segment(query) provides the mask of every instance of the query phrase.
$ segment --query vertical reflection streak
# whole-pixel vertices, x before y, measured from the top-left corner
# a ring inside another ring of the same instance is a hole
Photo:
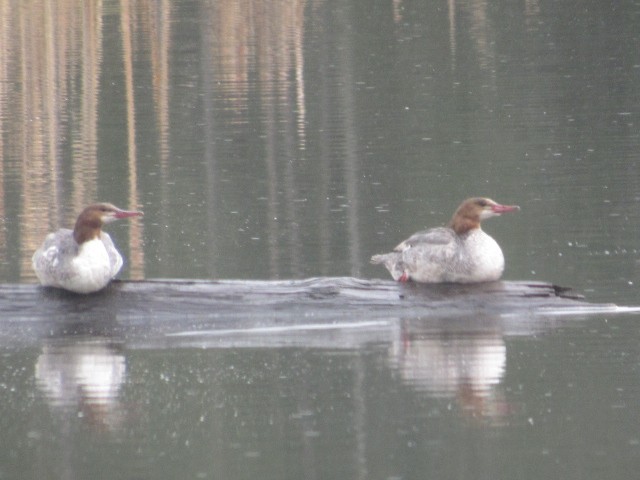
[[[81,124],[79,128],[79,141],[74,141],[72,146],[73,152],[73,186],[72,197],[73,213],[75,214],[97,199],[97,179],[98,163],[97,159],[98,117],[98,97],[102,55],[102,2],[85,2],[82,14],[82,38],[81,53],[83,61],[81,67]]]
[[[358,157],[358,143],[356,130],[354,88],[353,67],[354,63],[353,52],[354,39],[349,38],[344,41],[344,48],[339,49],[340,53],[338,57],[344,77],[342,80],[343,86],[339,88],[340,104],[343,109],[343,113],[340,117],[342,121],[342,130],[344,134],[344,142],[345,148],[344,155],[345,189],[349,204],[347,212],[347,226],[350,274],[354,276],[360,276],[360,261],[361,255],[360,248],[361,244],[359,226],[360,194],[359,187],[360,167]],[[338,15],[341,25],[341,29],[346,36],[351,30],[348,24],[348,19]]]
[[[121,24],[126,100],[128,154],[127,163],[128,167],[129,193],[128,205],[132,207],[139,205],[137,170],[136,138],[134,82],[133,73],[133,50],[131,32],[131,25],[132,19],[129,0],[121,0]],[[142,247],[142,222],[131,222],[129,227],[130,263],[130,276],[134,279],[144,278],[144,253]]]
[[[447,0],[448,4],[449,30],[450,55],[451,57],[451,69],[455,71],[456,61],[456,8],[455,0]]]
[[[305,64],[303,39],[304,41],[304,2],[300,2],[295,5],[295,21],[291,35],[291,41],[293,44],[293,48],[295,75],[296,101],[297,123],[298,149],[302,151],[306,150],[306,143],[307,139],[306,132],[306,107],[305,84],[304,70]]]
[[[215,106],[211,92],[215,91],[214,70],[215,61],[213,55],[215,40],[214,30],[210,22],[201,22],[200,27],[200,36],[203,47],[203,54],[200,60],[200,74],[205,94],[203,98],[203,124],[205,170],[207,179],[206,184],[206,201],[209,208],[206,208],[208,238],[215,238],[218,223],[217,206],[219,204],[217,196],[218,188],[217,176],[218,164],[214,133],[217,129]],[[207,272],[210,277],[217,277],[217,261],[220,251],[215,241],[207,241]],[[217,18],[215,7],[209,1],[202,4],[202,18]]]
[[[168,188],[171,146],[170,148],[170,95],[169,74],[170,70],[169,57],[169,52],[172,45],[171,38],[171,27],[172,23],[171,6],[168,0],[161,0],[157,2],[151,2],[146,5],[151,19],[151,27],[149,32],[150,40],[153,94],[158,142],[160,180],[155,201],[157,203],[156,212],[167,212],[170,197]],[[167,231],[166,227],[157,230],[159,238],[157,240],[158,244],[162,249],[167,244],[166,237]],[[154,197],[157,192],[153,192]]]
[[[319,143],[318,147],[320,164],[319,195],[321,205],[319,209],[319,237],[320,243],[319,252],[321,269],[323,274],[327,274],[327,267],[330,263],[331,257],[331,237],[330,220],[331,208],[330,189],[332,165],[332,158],[330,149],[331,139],[329,134],[331,126],[330,83],[332,78],[327,73],[326,67],[319,74],[319,99],[318,103],[319,115]],[[322,42],[319,46],[319,65],[329,65],[331,62],[328,42]],[[329,21],[329,15],[325,14],[324,22]]]
[[[10,8],[7,2],[0,2],[0,44],[6,47],[0,49],[0,152],[5,152],[4,136],[6,132],[6,121],[8,82],[9,82],[8,67],[11,56],[7,47],[9,38],[10,12]],[[0,271],[6,279],[7,273],[4,269],[9,266],[6,260],[8,253],[7,245],[6,224],[7,211],[5,204],[5,162],[3,158],[0,162],[0,267]]]
[[[21,8],[17,10],[20,35],[18,61],[20,66],[19,81],[22,87],[18,117],[20,123],[16,149],[18,160],[19,181],[22,186],[22,202],[21,217],[29,220],[20,222],[20,274],[22,278],[31,274],[31,255],[44,235],[50,227],[59,223],[59,209],[57,203],[57,194],[52,199],[49,192],[58,186],[51,177],[51,168],[47,161],[46,148],[46,136],[44,130],[43,113],[43,83],[53,80],[46,77],[46,70],[42,63],[49,52],[42,44],[46,35],[42,8],[37,12]]]
[[[58,94],[59,78],[57,50],[54,46],[63,43],[63,36],[65,32],[61,32],[59,38],[56,34],[55,22],[56,14],[53,10],[52,2],[45,2],[44,16],[45,38],[44,46],[45,66],[42,104],[44,120],[43,128],[47,131],[42,133],[47,137],[44,146],[46,154],[45,160],[49,171],[49,182],[50,200],[55,204],[59,206],[61,189],[59,185],[61,175],[59,175],[61,165],[58,162],[57,148],[59,136],[59,107],[57,99]],[[64,67],[59,75],[64,78]]]

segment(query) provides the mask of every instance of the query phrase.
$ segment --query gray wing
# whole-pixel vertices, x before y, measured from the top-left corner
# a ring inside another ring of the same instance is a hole
[[[375,264],[383,263],[390,272],[395,280],[410,278],[422,282],[438,282],[446,280],[448,271],[456,258],[458,249],[457,236],[451,229],[441,227],[418,232],[396,246],[393,252],[386,254],[373,256],[371,262]]]
[[[455,243],[455,234],[451,229],[443,227],[439,227],[415,233],[410,237],[402,242],[394,248],[394,251],[402,252],[410,248],[421,246],[436,249],[444,248]]]
[[[61,229],[56,232],[48,235],[40,248],[33,254],[32,261],[34,269],[43,283],[48,284],[55,283],[58,278],[70,275],[69,269],[67,265],[70,259],[77,255],[78,250],[78,246],[73,237],[73,231],[69,229]]]
[[[397,247],[401,249],[399,253],[402,257],[402,261],[405,270],[413,280],[420,281],[436,282],[447,281],[451,270],[459,263],[460,249],[457,237],[452,230],[445,228],[438,228],[416,233]]]
[[[73,255],[77,254],[78,246],[73,236],[73,231],[69,229],[60,229],[57,231],[48,235],[39,250],[46,250],[53,246],[57,246],[59,254]]]

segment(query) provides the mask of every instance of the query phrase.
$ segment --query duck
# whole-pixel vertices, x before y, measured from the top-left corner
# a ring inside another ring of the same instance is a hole
[[[37,249],[32,258],[32,266],[41,285],[47,287],[54,287],[81,294],[97,292],[107,286],[120,270],[123,264],[123,259],[109,235],[101,230],[103,226],[116,220],[144,215],[139,211],[129,211],[121,209],[110,203],[96,203],[86,207],[78,216],[73,230],[64,228],[47,235],[42,245]]]
[[[503,205],[484,197],[473,197],[463,201],[456,210],[447,226],[433,228],[415,233],[395,247],[393,252],[375,255],[371,259],[371,263],[384,265],[396,281],[405,282],[412,281],[420,283],[469,283],[486,282],[499,280],[502,275],[505,263],[503,253],[498,243],[481,229],[481,221],[521,209],[516,205]]]

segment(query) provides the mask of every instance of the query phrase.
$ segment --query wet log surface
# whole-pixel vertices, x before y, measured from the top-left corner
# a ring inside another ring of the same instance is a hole
[[[0,286],[0,313],[4,318],[45,319],[92,316],[96,318],[116,315],[122,318],[171,317],[179,320],[189,316],[196,317],[237,318],[258,315],[262,316],[311,314],[323,317],[340,317],[353,314],[370,316],[390,315],[397,316],[458,315],[481,311],[498,314],[507,311],[526,311],[530,312],[582,308],[587,310],[604,306],[589,304],[579,295],[569,289],[546,283],[524,282],[497,282],[477,284],[448,284],[432,285],[365,280],[341,277],[278,281],[234,281],[166,280],[116,281],[103,291],[88,295],[80,295],[56,289],[24,284]]]
[[[460,324],[465,330],[488,324],[493,329],[498,318],[503,331],[506,321],[511,329],[519,329],[525,319],[546,319],[559,316],[582,316],[601,313],[618,313],[621,308],[611,304],[591,304],[571,290],[540,282],[498,282],[468,285],[451,284],[445,285],[404,284],[380,280],[365,280],[345,277],[298,280],[270,281],[226,281],[170,280],[116,281],[103,291],[89,295],[78,295],[60,290],[25,284],[0,284],[0,318],[2,343],[10,342],[11,338],[40,337],[50,335],[85,334],[117,335],[142,340],[230,335],[235,332],[251,332],[258,336],[266,333],[282,335],[294,332],[349,329],[376,330],[401,321],[420,322],[421,326],[445,322],[448,329]]]

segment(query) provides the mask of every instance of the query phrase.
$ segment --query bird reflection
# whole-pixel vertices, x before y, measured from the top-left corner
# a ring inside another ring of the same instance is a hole
[[[465,415],[498,419],[510,410],[506,404],[499,386],[505,372],[507,350],[500,328],[492,328],[490,318],[488,325],[486,321],[478,322],[486,328],[480,329],[471,327],[467,331],[459,323],[435,329],[432,324],[428,329],[420,322],[406,321],[403,325],[401,337],[391,345],[391,355],[402,380],[414,390],[425,393],[434,398],[453,398]],[[474,325],[475,319],[463,321],[466,326]]]
[[[117,346],[108,340],[94,337],[82,339],[71,338],[57,339],[44,346],[35,366],[35,378],[38,386],[45,396],[52,410],[60,412],[76,412],[88,424],[98,430],[112,431],[117,429],[122,422],[119,394],[126,377],[126,366],[125,357],[118,350]]]

